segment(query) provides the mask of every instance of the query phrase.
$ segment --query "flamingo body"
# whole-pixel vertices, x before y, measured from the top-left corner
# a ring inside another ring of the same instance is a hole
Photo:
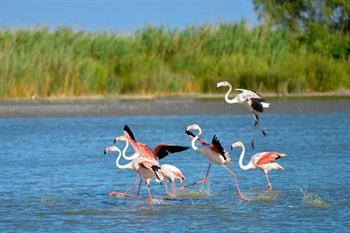
[[[239,195],[242,200],[249,200],[241,192],[237,181],[237,177],[235,173],[225,166],[225,164],[230,164],[231,162],[229,155],[227,151],[225,151],[217,137],[214,135],[210,144],[199,138],[202,132],[201,128],[196,124],[194,124],[187,126],[185,133],[192,139],[191,144],[193,150],[205,156],[209,161],[209,165],[206,174],[204,178],[198,181],[183,187],[184,188],[194,185],[208,182],[208,177],[211,166],[211,164],[218,164],[224,167],[224,168],[231,176],[237,189]],[[190,130],[197,130],[199,134],[195,135]],[[196,146],[196,142],[203,144],[199,147]]]
[[[232,149],[236,147],[241,147],[242,151],[239,160],[239,165],[242,170],[249,170],[258,168],[262,170],[264,173],[267,183],[268,187],[267,189],[268,191],[272,191],[272,185],[267,175],[269,171],[274,170],[284,170],[284,169],[281,165],[276,162],[279,158],[286,157],[287,155],[283,153],[273,152],[263,152],[253,155],[247,165],[243,165],[243,158],[245,154],[245,148],[244,144],[240,141],[236,141],[238,142],[233,143],[231,147]]]

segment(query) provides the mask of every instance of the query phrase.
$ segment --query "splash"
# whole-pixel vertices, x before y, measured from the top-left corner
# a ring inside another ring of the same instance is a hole
[[[313,207],[323,207],[328,206],[331,204],[327,202],[322,200],[317,194],[310,192],[309,193],[306,189],[300,188],[300,190],[303,194],[304,195],[302,201],[303,205]]]
[[[175,198],[197,198],[208,197],[209,195],[209,193],[200,191],[182,191],[180,192],[179,192],[175,194]]]
[[[200,191],[194,191],[186,190],[175,193],[175,198],[198,198],[207,197],[211,195],[210,187],[209,184],[207,185],[202,185],[199,190]]]
[[[261,190],[261,191],[256,192],[255,199],[254,197],[253,201],[258,202],[268,203],[269,202],[274,202],[276,201],[278,197],[278,193],[274,192],[271,191],[271,192],[265,190]]]

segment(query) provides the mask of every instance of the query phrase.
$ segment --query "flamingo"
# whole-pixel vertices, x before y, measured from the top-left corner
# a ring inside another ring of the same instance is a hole
[[[233,149],[237,147],[241,147],[242,151],[239,160],[239,165],[241,169],[245,170],[249,170],[258,168],[262,170],[265,176],[265,177],[267,184],[267,191],[271,192],[272,190],[272,185],[268,177],[268,172],[271,170],[285,170],[285,169],[275,161],[279,159],[280,158],[285,157],[288,155],[282,153],[274,152],[264,152],[258,153],[252,156],[248,164],[247,165],[243,165],[243,158],[245,154],[245,148],[244,144],[240,141],[238,141],[232,144],[231,149]]]
[[[239,103],[242,104],[249,109],[249,111],[253,114],[254,122],[254,129],[253,136],[251,142],[252,149],[253,148],[255,148],[254,142],[256,129],[260,123],[258,113],[263,113],[264,109],[265,108],[269,108],[270,103],[265,102],[266,100],[262,98],[262,96],[256,92],[244,89],[236,89],[234,90],[242,92],[238,94],[235,98],[231,99],[229,99],[229,94],[231,93],[232,89],[232,84],[227,81],[222,81],[217,83],[217,88],[224,86],[228,86],[229,88],[225,96],[225,102],[229,104]],[[266,136],[266,131],[262,128],[261,127],[261,131],[264,136]]]
[[[126,125],[124,127],[124,135],[130,143],[134,149],[136,153],[137,153],[142,157],[159,160],[165,157],[170,153],[174,153],[181,152],[188,149],[190,148],[186,146],[182,146],[167,144],[160,144],[153,149],[153,150],[146,145],[142,143],[136,141],[135,137],[130,128]]]
[[[129,194],[130,191],[135,188],[136,185],[139,178],[139,177],[138,173],[135,180],[128,189],[124,192],[121,192],[123,193],[113,191],[109,193],[109,196],[114,196],[112,195],[119,196],[121,195],[133,197],[134,198],[138,198],[139,196],[141,186],[142,182],[142,179],[140,179],[137,195]],[[134,155],[128,156],[126,155],[126,151],[129,145],[129,141],[127,140],[125,140],[121,137],[122,138],[118,138],[118,140],[123,140],[125,141],[125,145],[124,149],[121,152],[123,158],[127,160],[132,160],[138,157],[140,155],[137,153],[132,154]],[[119,150],[119,148],[115,147],[111,146],[113,147],[107,147],[104,152],[104,154],[111,152],[114,152]],[[116,165],[117,167],[119,166],[117,165]]]
[[[201,128],[196,124],[191,125],[187,126],[185,133],[192,138],[191,145],[194,151],[204,155],[209,161],[208,169],[207,169],[205,177],[198,181],[188,185],[182,187],[182,189],[186,188],[193,185],[200,184],[208,182],[208,177],[211,166],[212,163],[221,165],[231,176],[237,189],[237,191],[241,199],[248,201],[249,199],[244,196],[241,192],[237,180],[237,175],[233,171],[229,169],[226,165],[231,163],[228,152],[224,150],[221,144],[216,135],[213,136],[211,144],[207,143],[203,140],[198,138],[202,132]],[[195,135],[190,130],[197,130],[199,134]],[[196,141],[202,144],[202,146],[198,147],[195,145]]]
[[[161,171],[164,177],[168,179],[170,181],[173,192],[174,193],[176,192],[175,179],[179,180],[181,184],[185,179],[185,178],[180,169],[170,164],[164,164],[159,167],[161,167]],[[126,144],[122,152],[122,155],[124,159],[128,160],[132,160],[140,156],[137,152],[133,154],[134,155],[128,156],[125,154],[127,149],[129,145],[129,141],[127,140],[125,136],[124,137],[120,137],[119,140],[123,140],[127,143]],[[126,193],[135,187],[137,182],[138,176],[137,176],[135,181],[131,186],[125,193]],[[110,195],[119,195],[122,193],[116,192],[111,192]],[[141,182],[140,182],[138,191],[140,188]],[[165,188],[166,190],[166,185]],[[139,190],[138,193],[139,195]]]
[[[182,174],[181,170],[174,166],[169,164],[165,164],[161,165],[161,171],[164,177],[168,179],[170,182],[173,192],[174,193],[176,193],[175,179],[177,179],[180,181],[181,185],[182,183],[185,179],[184,175]]]
[[[189,147],[178,146],[166,144],[160,144],[153,150],[144,144],[136,141],[135,137],[130,128],[126,124],[124,127],[124,137],[115,137],[114,144],[119,140],[127,141],[122,153],[123,157],[128,160],[133,160],[140,156],[142,158],[147,158],[153,160],[158,160],[163,158],[169,154],[169,153],[173,153],[182,151],[188,149]],[[129,191],[133,189],[136,185],[136,184],[139,177],[138,174],[135,180],[127,191],[123,193],[115,192],[110,192],[109,194],[110,196],[115,195],[127,195]],[[125,154],[126,150],[129,145],[129,141],[131,143],[135,151],[135,153],[131,156],[126,156]],[[142,180],[141,178],[139,185],[138,192],[139,193]],[[171,195],[169,194],[165,186],[166,194]]]
[[[159,169],[161,169],[159,165],[158,161],[139,156],[135,158],[130,162],[124,165],[119,164],[119,161],[122,155],[122,153],[119,148],[115,146],[113,146],[105,148],[105,153],[116,151],[119,153],[117,158],[116,161],[116,166],[121,169],[129,169],[134,171],[138,173],[138,174],[145,182],[147,186],[148,196],[148,200],[151,205],[153,198],[152,197],[150,189],[150,182],[152,179],[156,179],[158,181],[163,181],[163,176]],[[123,136],[117,138],[117,141],[126,141],[127,139]]]

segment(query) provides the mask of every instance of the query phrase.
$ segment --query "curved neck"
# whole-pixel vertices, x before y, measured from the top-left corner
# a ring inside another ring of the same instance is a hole
[[[119,149],[118,152],[119,153],[116,159],[116,167],[122,169],[132,169],[131,164],[132,166],[132,162],[126,163],[128,164],[122,165],[120,164],[119,161],[122,155],[122,153]],[[124,150],[123,151],[124,153]]]
[[[251,163],[249,163],[246,165],[243,164],[243,160],[245,153],[245,146],[243,144],[239,144],[239,145],[242,149],[241,154],[239,158],[239,165],[242,170],[248,170],[252,168],[251,165]]]
[[[195,143],[198,139],[202,132],[200,128],[198,130],[198,134],[193,138],[191,143],[192,149],[196,151],[197,149],[198,151],[198,148],[195,144]]]
[[[128,160],[132,160],[138,157],[138,154],[136,153],[132,154],[134,155],[128,156],[127,157],[126,152],[129,146],[129,142],[130,141],[126,140],[125,146],[122,152],[122,155],[124,159]]]
[[[230,94],[232,90],[232,86],[229,82],[228,84],[229,88],[226,94],[225,95],[225,101],[230,104],[235,103],[236,103],[235,99],[229,99],[229,94]]]

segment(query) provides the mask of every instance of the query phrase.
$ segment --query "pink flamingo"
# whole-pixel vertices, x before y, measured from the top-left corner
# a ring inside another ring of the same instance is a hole
[[[263,99],[261,95],[256,92],[244,89],[236,89],[234,90],[242,92],[238,94],[235,98],[231,99],[229,99],[229,94],[231,93],[232,89],[232,84],[227,81],[224,81],[217,83],[217,87],[228,86],[229,88],[225,96],[225,102],[229,104],[240,103],[238,104],[243,104],[253,115],[255,121],[254,124],[254,129],[253,136],[251,141],[251,145],[253,149],[255,147],[254,142],[255,136],[255,132],[258,125],[260,125],[260,121],[259,118],[258,113],[263,113],[264,109],[269,107],[270,103],[267,103],[265,99]],[[261,127],[261,131],[264,136],[266,136],[266,132]]]
[[[218,139],[214,134],[211,144],[207,143],[198,137],[202,134],[202,131],[198,124],[193,124],[186,127],[186,133],[192,138],[191,145],[194,150],[199,153],[203,154],[209,161],[209,165],[205,177],[198,181],[188,185],[182,187],[182,189],[186,188],[190,186],[204,183],[208,182],[208,177],[211,166],[212,163],[221,165],[231,176],[237,189],[239,195],[242,200],[249,200],[241,192],[237,180],[237,175],[224,164],[231,164],[228,152],[224,150],[224,149]],[[195,135],[190,130],[197,130],[199,134]],[[197,142],[203,145],[200,147],[198,147],[194,144]]]
[[[135,137],[130,128],[126,125],[124,127],[124,135],[130,143],[134,149],[136,153],[138,153],[141,157],[145,157],[158,160],[163,158],[167,156],[170,153],[174,153],[181,152],[190,148],[189,147],[167,144],[160,144],[153,149],[153,150],[146,145],[142,143],[136,141]]]
[[[105,149],[105,153],[111,152],[114,151],[118,151],[119,154],[116,160],[116,166],[121,169],[129,169],[134,171],[138,173],[138,174],[145,182],[147,186],[148,194],[148,198],[150,205],[152,202],[152,197],[150,189],[150,182],[152,179],[156,179],[157,181],[162,182],[163,180],[163,176],[160,170],[159,162],[156,160],[138,156],[135,158],[130,162],[124,165],[119,164],[119,161],[122,155],[122,153],[119,148],[115,147],[117,146],[111,146],[113,147],[108,147]],[[118,141],[127,141],[127,139],[123,136],[121,136],[115,139]]]
[[[236,147],[241,147],[242,151],[239,160],[239,165],[241,169],[246,170],[254,169],[258,168],[262,170],[265,176],[267,184],[267,191],[271,192],[272,190],[272,185],[268,177],[268,172],[271,170],[284,170],[284,168],[276,162],[277,159],[288,156],[286,154],[274,152],[264,152],[258,153],[252,156],[248,164],[247,165],[243,165],[243,158],[245,154],[245,148],[244,144],[240,141],[236,141],[238,142],[233,143],[231,147],[232,149]]]
[[[165,144],[161,144],[157,146],[154,150],[151,149],[146,145],[142,143],[136,141],[135,137],[130,128],[126,125],[124,127],[124,137],[117,137],[114,141],[114,143],[116,143],[118,139],[126,140],[126,145],[124,149],[122,154],[125,159],[130,160],[134,159],[138,157],[145,158],[147,158],[151,160],[157,160],[161,159],[165,157],[170,153],[174,153],[183,151],[188,149],[189,147],[180,146]],[[129,141],[135,151],[133,155],[129,157],[125,155],[125,152],[128,146]],[[125,193],[127,193],[136,186],[137,180],[138,180],[138,176],[137,175],[136,179]],[[109,196],[110,195],[119,195],[124,193],[114,192],[110,192]],[[166,193],[170,196],[172,196],[167,190],[165,184],[166,183],[161,183],[164,184]],[[141,180],[139,184],[139,186],[138,190],[140,190],[140,188],[142,180]]]

